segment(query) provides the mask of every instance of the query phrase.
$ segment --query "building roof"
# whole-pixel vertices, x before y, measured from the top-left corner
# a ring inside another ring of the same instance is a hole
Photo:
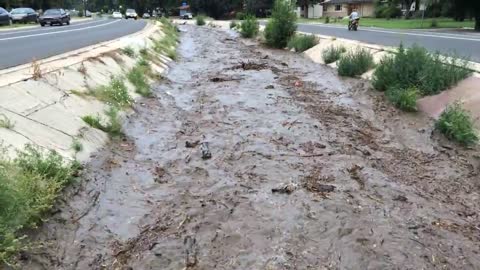
[[[325,1],[321,4],[349,4],[366,3],[372,3],[375,1],[373,0],[329,0]]]

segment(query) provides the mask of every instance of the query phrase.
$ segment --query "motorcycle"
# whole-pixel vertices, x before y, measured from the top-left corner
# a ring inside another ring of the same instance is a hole
[[[358,30],[359,22],[360,19],[353,19],[355,20],[350,20],[348,27],[349,32],[350,31],[352,30],[356,31]]]

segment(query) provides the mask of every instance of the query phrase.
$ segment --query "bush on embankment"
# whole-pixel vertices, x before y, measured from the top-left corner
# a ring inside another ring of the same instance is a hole
[[[292,1],[279,0],[275,0],[274,6],[271,17],[268,22],[265,28],[265,34],[266,44],[271,47],[276,48],[285,48],[288,42],[295,33],[297,27],[296,23],[297,17],[296,13],[294,11],[295,6]]]
[[[255,16],[250,15],[246,15],[240,26],[240,33],[242,37],[247,38],[251,38],[256,37],[259,31],[259,24]]]
[[[65,186],[72,182],[79,168],[78,163],[65,161],[60,155],[53,151],[46,153],[34,146],[27,146],[24,151],[18,152],[17,158],[12,160],[6,157],[3,151],[0,157],[0,267],[2,263],[9,265],[14,264],[14,256],[20,251],[28,247],[28,243],[25,239],[24,233],[26,230],[34,228],[40,224],[45,214],[52,208],[55,201]]]
[[[471,145],[479,142],[479,137],[473,125],[473,121],[468,112],[463,109],[460,103],[455,103],[447,107],[440,117],[436,123],[436,128],[442,133],[449,139],[457,142],[463,145]]]
[[[318,38],[314,35],[309,35],[297,34],[292,37],[286,46],[290,49],[295,49],[295,52],[303,52],[315,46],[319,43]]]
[[[341,57],[338,63],[338,72],[340,76],[344,76],[353,77],[361,75],[369,70],[374,67],[374,63],[372,55],[370,52],[364,49],[359,49],[359,50],[351,52]]]
[[[446,58],[437,53],[432,55],[424,48],[417,46],[406,49],[401,45],[397,53],[392,56],[387,56],[383,58],[375,71],[373,75],[373,84],[374,88],[380,91],[394,92],[407,91],[413,87],[419,90],[417,97],[436,94],[451,87],[471,74],[471,72],[468,68],[468,61],[454,57]],[[412,95],[405,94],[404,97],[410,99]],[[400,104],[395,100],[389,99],[395,104]],[[398,96],[398,95],[387,95],[387,97]]]

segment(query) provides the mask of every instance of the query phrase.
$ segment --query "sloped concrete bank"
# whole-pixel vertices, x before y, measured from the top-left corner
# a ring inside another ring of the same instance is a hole
[[[160,74],[168,68],[167,64],[171,59],[154,51],[152,48],[155,40],[159,40],[165,35],[162,29],[162,23],[150,23],[140,32],[118,39],[88,47],[50,58],[34,63],[0,71],[0,116],[13,124],[10,128],[0,128],[0,140],[10,155],[14,156],[17,149],[21,149],[27,144],[33,144],[45,149],[53,150],[70,159],[75,155],[79,161],[87,161],[91,154],[103,146],[108,140],[108,136],[105,132],[88,126],[81,118],[86,115],[103,115],[109,106],[95,98],[81,95],[92,89],[109,84],[111,78],[124,76],[137,62],[141,58],[133,56],[129,56],[121,50],[126,47],[130,47],[137,52],[141,49],[147,49],[151,58],[149,63],[154,73]],[[125,79],[126,86],[131,97],[138,101],[140,96],[135,91],[135,87]],[[74,141],[81,143],[83,150],[77,154],[71,146]],[[123,114],[128,114],[133,111],[129,109]]]

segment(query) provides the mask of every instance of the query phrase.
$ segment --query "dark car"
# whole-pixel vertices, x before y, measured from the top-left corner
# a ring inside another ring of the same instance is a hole
[[[70,23],[70,15],[67,13],[62,9],[49,9],[44,12],[44,14],[39,18],[39,22],[42,27],[48,24],[52,25],[57,24],[62,25],[66,23],[68,26]]]
[[[31,22],[35,22],[35,24],[38,20],[38,13],[36,13],[33,9],[29,8],[15,8],[17,9],[13,9],[10,13],[11,17],[13,23],[19,22],[26,23]]]
[[[4,9],[0,7],[0,25],[10,25],[11,23],[11,18],[9,13]]]

